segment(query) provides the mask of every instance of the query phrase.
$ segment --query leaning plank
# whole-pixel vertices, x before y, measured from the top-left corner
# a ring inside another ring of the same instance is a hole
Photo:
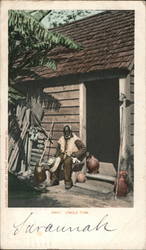
[[[16,170],[19,157],[19,154],[17,154],[15,158],[15,161],[13,162],[13,166],[10,170],[9,168],[10,173],[11,171],[15,171]]]
[[[29,165],[31,157],[31,155],[32,145],[33,143],[30,139],[29,137],[28,142],[28,150],[27,161],[28,165]]]
[[[32,152],[31,155],[32,158],[33,156],[37,158],[40,158],[41,154],[36,153]]]
[[[18,122],[20,127],[21,127],[25,116],[25,113],[27,109],[25,106],[19,109]],[[20,111],[21,109],[21,113]]]
[[[38,157],[34,156],[36,157],[32,156],[30,162],[38,162],[41,156]]]
[[[42,144],[37,144],[36,148],[40,149],[44,149],[44,145]]]
[[[10,170],[14,171],[16,169],[13,169],[13,163],[14,163],[16,158],[19,153],[20,148],[22,144],[22,143],[27,131],[30,124],[29,120],[30,114],[30,109],[29,109],[27,110],[26,111],[26,121],[23,127],[23,129],[21,133],[20,138],[17,143],[16,143],[13,151],[9,160],[9,170],[12,171]]]
[[[43,151],[44,150],[40,149],[33,148],[32,151],[33,152],[40,154],[44,153],[43,152]]]
[[[36,141],[40,144],[43,144],[44,146],[44,140],[42,139],[38,139],[38,141]]]
[[[33,166],[35,166],[37,162],[35,161],[30,161],[30,165]]]
[[[86,173],[86,177],[90,179],[99,180],[107,181],[111,182],[115,182],[116,178],[111,176],[109,176],[98,174],[92,174]]]

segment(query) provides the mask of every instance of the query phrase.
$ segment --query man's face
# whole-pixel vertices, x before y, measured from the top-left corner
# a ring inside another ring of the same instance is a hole
[[[69,139],[71,136],[71,130],[69,126],[65,126],[64,129],[63,133],[64,131],[64,137],[65,139]]]

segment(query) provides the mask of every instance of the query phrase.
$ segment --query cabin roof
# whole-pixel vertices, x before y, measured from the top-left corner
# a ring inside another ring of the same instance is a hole
[[[83,46],[83,49],[79,51],[71,50],[62,47],[58,47],[52,50],[49,54],[50,57],[57,61],[57,69],[58,70],[54,71],[49,68],[45,67],[36,67],[34,70],[39,79],[42,78],[54,78],[62,76],[71,75],[81,73],[94,72],[102,70],[113,70],[128,69],[132,62],[134,58],[134,11],[130,10],[115,10],[111,11],[106,11],[63,26],[56,28],[50,30],[55,31],[67,36]],[[35,78],[28,76],[22,80],[35,80]]]

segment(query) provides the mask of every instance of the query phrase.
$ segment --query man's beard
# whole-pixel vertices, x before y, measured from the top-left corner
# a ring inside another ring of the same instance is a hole
[[[71,132],[69,135],[64,135],[65,140],[66,139],[69,139],[73,136]]]

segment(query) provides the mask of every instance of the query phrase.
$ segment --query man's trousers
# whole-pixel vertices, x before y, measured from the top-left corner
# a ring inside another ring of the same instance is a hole
[[[58,156],[61,158],[61,161],[57,169],[54,173],[52,173],[51,181],[52,185],[56,185],[59,184],[60,173],[62,164],[63,164],[64,176],[64,180],[66,188],[67,187],[71,187],[72,185],[72,181],[71,177],[72,173],[72,158],[68,156],[65,157],[65,159],[64,159],[64,155],[62,154]]]

